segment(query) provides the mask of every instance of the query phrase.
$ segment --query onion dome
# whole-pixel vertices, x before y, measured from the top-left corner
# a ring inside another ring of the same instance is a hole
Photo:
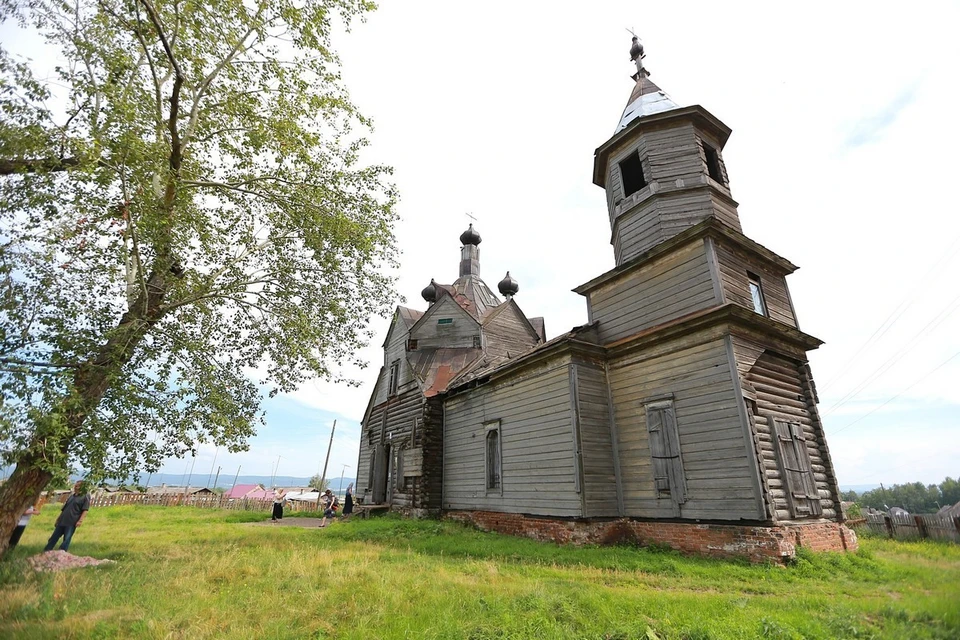
[[[498,288],[501,294],[508,297],[515,295],[519,290],[519,285],[516,280],[512,278],[509,271],[507,271],[505,278],[498,283]]]
[[[481,241],[480,235],[472,228],[474,227],[471,222],[468,229],[460,235],[460,241],[462,245],[479,245]]]
[[[427,303],[432,303],[436,302],[437,298],[437,289],[436,284],[434,279],[431,280],[430,284],[422,290],[421,295]]]

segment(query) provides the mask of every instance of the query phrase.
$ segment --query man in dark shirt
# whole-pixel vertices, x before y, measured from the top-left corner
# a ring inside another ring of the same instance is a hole
[[[44,551],[51,551],[62,535],[63,539],[60,549],[67,552],[75,529],[81,525],[90,507],[90,500],[86,492],[86,483],[77,480],[73,488],[73,492],[67,499],[55,524],[55,529],[46,546]]]

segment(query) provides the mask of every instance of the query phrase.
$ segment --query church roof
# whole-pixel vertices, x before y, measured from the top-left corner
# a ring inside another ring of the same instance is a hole
[[[451,285],[437,285],[438,289],[441,289],[451,296],[454,300],[476,320],[480,321],[493,309],[502,303],[483,280],[478,275],[468,274],[459,278]]]
[[[678,108],[680,107],[669,96],[647,77],[641,76],[636,82],[627,105],[616,128],[615,133],[619,132],[635,119],[643,116]]]
[[[470,365],[479,359],[483,352],[476,348],[437,348],[422,350],[408,354],[408,360],[421,383],[424,396],[431,397],[445,390],[451,381]]]

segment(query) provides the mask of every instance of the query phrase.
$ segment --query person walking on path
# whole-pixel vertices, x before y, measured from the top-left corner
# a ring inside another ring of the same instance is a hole
[[[342,512],[343,519],[344,521],[348,520],[353,511],[354,506],[353,497],[353,483],[350,483],[346,489],[344,505]]]
[[[274,497],[273,502],[272,521],[275,522],[282,520],[283,514],[283,509],[286,501],[285,494],[281,491],[277,491]]]
[[[333,495],[331,489],[326,489],[322,499],[323,499],[325,507],[324,514],[319,527],[325,527],[327,524],[327,518],[336,518],[336,509],[338,505],[338,501],[337,497]]]
[[[36,505],[31,505],[24,513],[21,517],[16,528],[14,530],[9,541],[8,550],[13,549],[18,543],[31,517],[41,512],[36,507]]]
[[[73,488],[73,492],[67,499],[55,524],[54,531],[47,543],[44,551],[51,551],[59,539],[63,536],[63,541],[59,548],[64,551],[68,551],[72,538],[77,527],[81,525],[90,507],[90,499],[86,491],[86,482],[77,480]]]

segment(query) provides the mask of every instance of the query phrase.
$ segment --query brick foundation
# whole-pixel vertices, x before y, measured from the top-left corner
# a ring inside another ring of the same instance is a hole
[[[483,530],[565,544],[608,544],[624,542],[665,545],[682,552],[719,557],[746,557],[755,562],[773,560],[782,562],[795,556],[798,546],[813,551],[856,551],[858,547],[856,534],[841,523],[822,521],[800,524],[766,526],[640,521],[622,519],[609,521],[563,520],[515,514],[480,511],[455,511],[444,513],[447,518],[471,524]]]

